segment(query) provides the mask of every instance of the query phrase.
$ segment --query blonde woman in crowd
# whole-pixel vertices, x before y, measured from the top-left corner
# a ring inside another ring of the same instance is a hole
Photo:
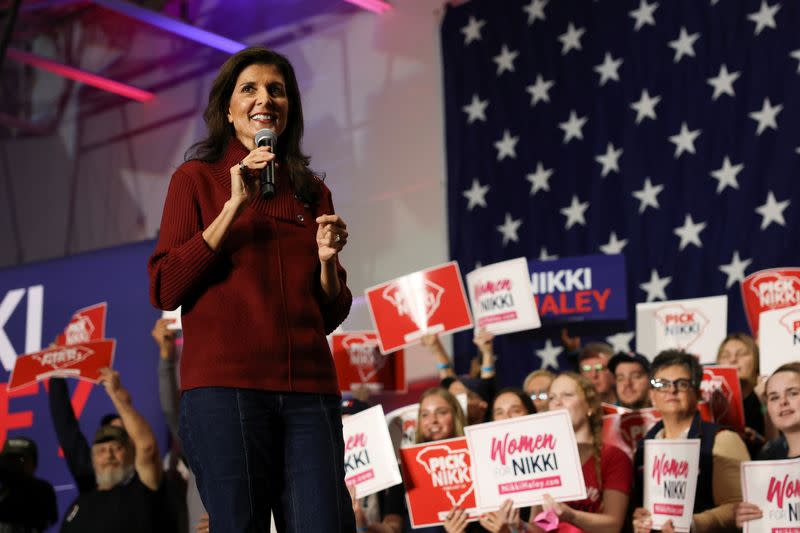
[[[756,459],[761,460],[778,460],[796,458],[800,458],[800,362],[793,362],[781,366],[772,374],[766,383],[766,394],[768,415],[773,425],[781,432],[780,436],[767,444]],[[744,527],[745,522],[762,518],[763,514],[760,508],[752,503],[742,502],[735,506],[735,519],[737,527]]]

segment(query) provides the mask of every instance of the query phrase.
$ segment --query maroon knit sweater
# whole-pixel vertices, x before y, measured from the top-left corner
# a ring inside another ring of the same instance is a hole
[[[160,309],[174,309],[182,305],[184,344],[180,369],[182,390],[210,386],[233,387],[278,391],[334,393],[339,392],[333,360],[325,336],[346,319],[352,300],[344,269],[336,262],[342,289],[336,299],[326,303],[320,282],[320,265],[316,240],[316,216],[334,213],[330,192],[325,185],[317,208],[305,206],[294,194],[288,180],[276,168],[276,195],[268,200],[257,197],[239,215],[217,253],[210,250],[201,233],[219,214],[230,195],[230,168],[249,153],[238,140],[233,139],[221,160],[211,164],[192,160],[181,165],[172,176],[164,208],[158,243],[149,263],[151,302]]]

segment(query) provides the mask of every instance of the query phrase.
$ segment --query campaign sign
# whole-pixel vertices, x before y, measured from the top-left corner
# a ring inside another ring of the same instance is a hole
[[[610,413],[606,408],[607,404],[603,404],[605,414],[603,418],[603,442],[617,447],[633,457],[638,444],[652,427],[661,419],[661,415],[656,409],[650,408],[635,410],[620,408],[621,411]]]
[[[412,528],[417,528],[443,524],[448,513],[456,506],[466,511],[470,521],[478,520],[480,514],[475,508],[475,494],[471,469],[472,463],[470,450],[464,437],[460,437],[411,446],[400,450],[406,496]]]
[[[28,354],[18,357],[7,386],[9,392],[26,386],[52,376],[73,377],[95,383],[99,381],[101,368],[112,366],[116,341],[112,339],[106,339],[65,346],[55,346],[39,352]]]
[[[743,501],[757,505],[764,515],[761,519],[745,522],[744,533],[800,533],[800,459],[788,459],[769,461],[749,461],[740,463]]]
[[[644,505],[651,513],[653,529],[661,529],[666,522],[671,520],[676,532],[690,532],[699,468],[700,439],[647,439],[644,443]]]
[[[404,353],[399,351],[387,356],[379,352],[377,334],[371,331],[356,331],[344,333],[334,333],[331,337],[332,351],[334,358],[339,384],[342,391],[355,390],[365,386],[374,392],[406,392]]]
[[[619,254],[612,255],[596,254],[544,261],[534,260],[529,261],[532,291],[541,320],[545,323],[555,323],[588,320],[627,320],[626,271],[624,256]]]
[[[587,494],[576,439],[567,410],[557,410],[533,415],[469,426],[465,427],[465,433],[473,458],[473,476],[476,487],[476,501],[478,508],[486,510],[497,510],[505,500],[511,499],[516,507],[528,506],[542,503],[544,494],[548,493],[557,501],[572,501],[585,499]]]
[[[719,344],[727,334],[727,295],[710,297],[649,303],[636,303],[636,335],[637,351],[652,359],[661,351],[667,349],[680,349],[699,356],[701,363],[715,363]]]
[[[107,303],[103,302],[79,310],[74,313],[64,331],[56,337],[55,344],[60,346],[83,343],[96,340],[100,340],[105,338],[105,330],[107,307]]]
[[[429,333],[441,333],[461,331],[472,327],[472,321],[457,261],[409,274],[383,284],[370,288],[365,291],[370,314],[378,333],[381,353],[386,354],[417,343],[422,336]]]
[[[700,385],[702,398],[709,404],[715,423],[732,428],[738,431],[743,431],[745,424],[742,391],[737,368],[733,366],[705,365],[703,377]]]
[[[180,306],[174,310],[162,310],[162,314],[161,318],[167,319],[171,319],[172,321],[167,327],[168,330],[175,330],[179,331],[182,330],[182,306]]]
[[[470,272],[466,277],[476,329],[484,329],[495,334],[501,334],[539,328],[541,324],[537,310],[531,298],[531,287],[527,260],[523,257],[486,266]]]
[[[753,273],[746,277],[741,284],[742,298],[748,323],[755,337],[759,337],[759,315],[765,311],[785,308],[800,305],[800,268],[772,268]]]
[[[343,418],[343,436],[345,447],[344,463],[346,484],[354,486],[356,498],[362,498],[402,482],[389,435],[381,405],[377,405],[362,412]]]
[[[800,305],[789,308],[784,308],[762,312],[759,316],[759,367],[762,375],[770,375],[783,364],[800,360]]]

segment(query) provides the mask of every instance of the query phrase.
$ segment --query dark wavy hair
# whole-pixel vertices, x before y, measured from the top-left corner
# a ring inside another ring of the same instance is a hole
[[[506,387],[496,393],[489,409],[489,415],[493,421],[494,419],[494,404],[498,397],[507,393],[513,394],[518,397],[528,414],[535,414],[537,411],[530,396],[526,394],[523,390],[516,387]]]
[[[286,170],[295,192],[308,203],[317,204],[321,193],[321,180],[316,177],[309,167],[310,157],[303,153],[301,144],[304,130],[303,112],[299,88],[293,67],[287,58],[280,54],[262,47],[250,47],[233,55],[225,61],[213,83],[209,94],[208,103],[203,115],[208,131],[207,137],[191,146],[185,155],[185,160],[199,160],[212,163],[221,159],[229,143],[236,135],[232,124],[228,123],[227,116],[231,97],[239,74],[247,67],[254,64],[273,65],[278,69],[284,78],[289,105],[289,114],[286,127],[278,139],[276,149],[277,159]]]

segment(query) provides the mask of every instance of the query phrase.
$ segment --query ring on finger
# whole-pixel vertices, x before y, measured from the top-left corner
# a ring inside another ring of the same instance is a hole
[[[244,160],[241,160],[238,165],[241,172],[246,172],[248,171],[248,167],[247,166],[244,162]]]
[[[337,233],[334,237],[334,242],[338,243],[339,242],[341,241],[341,235]]]

